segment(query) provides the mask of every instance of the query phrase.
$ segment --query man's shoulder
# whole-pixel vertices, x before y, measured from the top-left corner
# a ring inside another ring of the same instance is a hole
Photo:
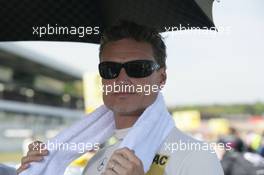
[[[174,127],[164,141],[160,148],[160,151],[166,153],[183,152],[183,150],[185,154],[189,154],[189,153],[194,151],[195,148],[198,148],[198,144],[200,146],[208,144],[209,143],[198,140],[187,134],[181,131],[176,127]]]
[[[200,141],[185,133],[181,131],[176,127],[174,127],[169,134],[166,139],[168,141],[176,141],[181,140],[185,142],[200,142]]]
[[[168,160],[167,162],[166,169],[167,174],[177,171],[177,173],[181,174],[180,172],[190,171],[191,169],[195,170],[197,168],[198,173],[202,170],[198,170],[198,168],[206,168],[202,171],[205,171],[210,172],[211,169],[216,175],[221,174],[222,171],[220,163],[215,154],[213,147],[209,143],[198,140],[184,133],[175,127],[172,130],[165,140],[159,151],[157,155],[164,156],[166,156]],[[210,166],[216,169],[213,170]],[[207,173],[202,172],[205,174]]]

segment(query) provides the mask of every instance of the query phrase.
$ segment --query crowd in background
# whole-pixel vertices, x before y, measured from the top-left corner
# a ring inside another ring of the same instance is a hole
[[[235,129],[231,127],[229,136],[220,137],[218,141],[220,143],[225,143],[225,146],[227,142],[232,149],[228,150],[226,149],[219,154],[218,155],[221,160],[222,166],[226,175],[264,175],[264,133],[260,134],[253,132],[249,132],[245,134],[240,133]]]

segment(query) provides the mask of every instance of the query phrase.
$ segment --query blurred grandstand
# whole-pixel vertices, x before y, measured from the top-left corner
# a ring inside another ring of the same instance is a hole
[[[96,73],[78,71],[59,62],[52,58],[44,56],[13,43],[1,43],[0,46],[0,149],[0,163],[4,163],[11,166],[17,166],[22,156],[22,151],[27,151],[27,146],[34,138],[43,141],[48,138],[55,136],[59,131],[65,128],[84,115],[84,111],[89,113],[102,103],[101,90],[98,88],[101,83],[100,76]],[[225,141],[231,138],[235,141],[239,139],[243,144],[243,150],[241,155],[248,155],[249,152],[255,155],[260,155],[264,157],[264,102],[257,102],[252,104],[226,104],[221,105],[213,104],[209,105],[183,106],[171,106],[169,110],[172,114],[178,128],[198,139],[212,142]],[[93,154],[94,153],[88,153],[72,163],[66,174],[76,175],[81,173],[82,169]],[[223,166],[231,164],[224,159],[228,152],[220,151],[218,157],[222,160]],[[236,133],[232,132],[231,128],[236,128]],[[239,165],[240,168],[247,167]],[[264,173],[264,168],[260,168]]]
[[[1,157],[0,161],[11,161],[22,155],[12,156],[15,153],[21,154],[22,145],[24,140],[31,137],[40,138],[46,138],[54,136],[58,131],[83,115],[84,107],[82,80],[82,73],[59,63],[50,58],[38,54],[12,43],[2,43],[0,46],[0,144],[0,153]],[[7,154],[10,156],[5,156]]]

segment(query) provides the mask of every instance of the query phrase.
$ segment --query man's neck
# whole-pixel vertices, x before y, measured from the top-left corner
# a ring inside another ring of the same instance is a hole
[[[117,114],[117,112],[114,116],[115,120],[116,129],[122,129],[132,127],[139,117],[140,117],[141,113],[140,113],[133,115],[129,115]]]

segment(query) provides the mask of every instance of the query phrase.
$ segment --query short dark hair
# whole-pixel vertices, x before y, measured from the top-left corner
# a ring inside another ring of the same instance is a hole
[[[152,47],[153,53],[154,58],[158,64],[162,67],[166,67],[166,47],[164,43],[163,38],[156,29],[141,25],[135,23],[130,21],[121,21],[103,31],[99,51],[99,56],[101,59],[101,54],[103,50],[105,45],[110,42],[117,41],[126,38],[130,38],[140,42],[145,42],[149,43]]]

